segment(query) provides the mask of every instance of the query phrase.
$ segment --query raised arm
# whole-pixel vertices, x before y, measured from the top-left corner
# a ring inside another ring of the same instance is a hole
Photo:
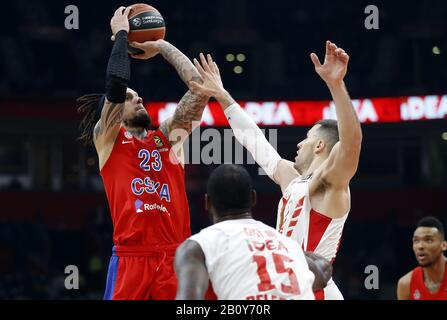
[[[174,266],[178,282],[176,300],[203,300],[209,284],[209,276],[206,267],[204,254],[199,244],[192,240],[186,240],[176,251]]]
[[[194,128],[194,124],[199,125],[203,111],[210,97],[198,93],[196,94],[188,91],[181,99],[175,111],[174,116],[160,124],[160,129],[169,139],[173,145],[183,141],[191,133]],[[202,80],[197,70],[190,60],[183,53],[170,43],[164,40],[159,40],[155,41],[150,41],[143,43],[132,43],[133,46],[144,51],[144,53],[139,55],[130,55],[138,59],[147,59],[152,57],[159,53],[174,67],[184,83],[188,86],[191,81],[202,83]]]
[[[123,107],[125,102],[127,86],[130,80],[130,61],[127,52],[127,38],[129,29],[128,16],[130,8],[119,7],[111,20],[111,28],[115,40],[107,66],[106,77],[106,90],[105,99],[101,99],[100,104],[103,103],[102,109],[99,120],[94,129],[94,133],[93,138],[95,146],[101,159],[101,153],[112,146],[115,140],[121,125]]]
[[[319,76],[325,81],[330,91],[336,107],[336,112],[338,124],[339,138],[339,142],[334,146],[322,171],[322,179],[328,184],[337,187],[346,188],[357,170],[361,148],[362,134],[360,123],[355,111],[343,80],[346,74],[348,65],[349,57],[345,51],[329,41],[326,42],[326,54],[323,66],[315,53],[311,53],[311,59]]]
[[[203,80],[202,84],[192,81],[190,84],[191,90],[200,94],[215,97],[220,104],[224,112],[238,142],[244,146],[251,154],[258,164],[268,175],[272,179],[282,187],[289,183],[285,180],[299,175],[284,159],[283,161],[277,151],[273,148],[257,125],[234,100],[229,92],[225,90],[221,78],[219,69],[217,65],[212,59],[211,55],[208,55],[206,60],[202,54],[200,57],[201,63],[194,59],[194,63]],[[288,174],[280,174],[287,170]]]

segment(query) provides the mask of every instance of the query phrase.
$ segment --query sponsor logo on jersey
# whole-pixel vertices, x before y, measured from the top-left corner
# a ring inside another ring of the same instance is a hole
[[[151,204],[145,203],[139,199],[137,199],[134,204],[136,213],[142,213],[146,211],[152,211],[156,210],[167,214],[170,216],[170,214],[167,209],[163,204],[153,203]]]
[[[144,203],[140,200],[138,198],[135,202],[135,207],[136,213],[140,213],[144,211],[141,208]]]
[[[161,138],[157,135],[155,135],[154,138],[153,137],[155,143],[157,147],[163,147],[163,143]]]
[[[137,199],[135,202],[135,207],[136,213],[141,213],[149,211],[158,211],[164,213],[166,213],[169,217],[170,215],[170,214],[166,207],[162,204],[156,203],[149,204]]]

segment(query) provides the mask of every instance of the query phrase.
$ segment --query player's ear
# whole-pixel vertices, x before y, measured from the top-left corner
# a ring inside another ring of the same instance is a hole
[[[251,206],[254,207],[256,205],[257,199],[257,194],[255,190],[252,190],[251,202]]]
[[[441,248],[443,252],[447,251],[447,242],[445,239],[441,244]]]
[[[321,140],[318,140],[316,145],[315,148],[315,153],[320,154],[318,153],[322,153],[325,150],[326,144],[324,140],[320,139]]]

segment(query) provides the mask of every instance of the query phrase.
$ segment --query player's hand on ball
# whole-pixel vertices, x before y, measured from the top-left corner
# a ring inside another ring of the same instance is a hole
[[[156,41],[147,41],[143,43],[133,42],[130,45],[135,48],[136,48],[141,50],[145,52],[140,54],[135,54],[131,53],[130,56],[136,59],[146,60],[151,58],[157,55],[160,51],[158,44],[160,43],[158,42],[163,40],[158,40]]]
[[[329,86],[342,84],[344,78],[347,72],[349,56],[342,48],[339,48],[333,43],[327,40],[326,45],[326,50],[325,59],[323,65],[320,62],[316,54],[315,53],[311,53],[310,57],[315,67],[316,71],[319,75]]]
[[[189,84],[190,90],[194,93],[210,97],[212,96],[214,97],[225,90],[222,82],[219,69],[217,65],[213,60],[211,55],[209,53],[206,59],[203,53],[200,53],[200,59],[201,63],[196,59],[193,60],[194,64],[198,71],[202,79],[203,83],[199,84],[200,83],[194,81],[190,81]]]
[[[127,32],[129,32],[129,24],[128,17],[131,9],[130,7],[124,8],[126,7],[119,7],[115,12],[113,17],[112,18],[110,23],[112,32],[112,40],[114,40],[114,36],[120,31],[123,30]]]

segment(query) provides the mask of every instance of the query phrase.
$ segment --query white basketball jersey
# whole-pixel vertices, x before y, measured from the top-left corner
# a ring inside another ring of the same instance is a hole
[[[205,255],[206,265],[215,294],[219,300],[264,300],[287,299],[315,299],[312,290],[314,274],[310,271],[303,252],[296,242],[282,235],[272,228],[258,221],[251,219],[238,219],[220,222],[204,229],[199,233],[188,238],[199,243]]]
[[[277,228],[279,232],[296,241],[304,251],[310,251],[319,254],[331,262],[335,260],[341,238],[344,225],[348,215],[348,212],[342,217],[337,219],[333,219],[322,214],[316,211],[311,207],[309,193],[309,183],[312,177],[298,177],[291,182],[286,189],[278,205]]]

